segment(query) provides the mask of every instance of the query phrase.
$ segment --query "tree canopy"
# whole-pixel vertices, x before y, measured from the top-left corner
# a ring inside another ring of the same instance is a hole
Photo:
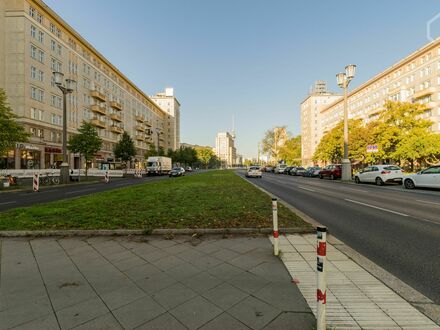
[[[27,142],[29,135],[24,129],[22,125],[16,121],[17,117],[13,112],[10,106],[7,102],[6,94],[4,90],[0,88],[0,156],[5,154],[8,151],[15,148],[17,142]]]
[[[120,139],[116,144],[114,150],[115,157],[125,162],[129,161],[136,155],[136,151],[134,142],[130,136],[125,130]]]

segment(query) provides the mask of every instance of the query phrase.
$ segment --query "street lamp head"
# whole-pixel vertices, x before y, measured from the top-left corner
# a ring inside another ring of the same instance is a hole
[[[61,72],[53,72],[53,74],[54,80],[56,85],[61,86],[63,83],[64,74]]]
[[[342,72],[337,74],[336,75],[337,83],[340,88],[344,88],[346,80],[346,74]]]
[[[345,68],[346,75],[349,80],[353,79],[355,77],[356,69],[356,65],[352,64],[351,65],[347,65]]]
[[[68,92],[71,92],[75,90],[76,88],[76,81],[72,79],[66,79],[66,88]]]

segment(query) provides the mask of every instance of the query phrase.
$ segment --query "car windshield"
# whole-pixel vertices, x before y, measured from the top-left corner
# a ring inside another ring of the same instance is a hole
[[[147,165],[149,167],[158,165],[157,164],[157,162],[148,162]]]
[[[173,171],[180,171],[182,169],[178,168],[173,168]]]
[[[256,166],[252,166],[254,167],[250,167],[249,170],[260,170],[260,168]]]
[[[383,168],[386,170],[401,170],[401,168],[397,166],[387,166]]]

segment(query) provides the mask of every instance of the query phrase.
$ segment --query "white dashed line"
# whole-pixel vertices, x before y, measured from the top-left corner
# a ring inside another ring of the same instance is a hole
[[[296,186],[300,189],[301,189],[312,192],[316,192],[316,190],[311,189],[301,186]]]
[[[4,202],[0,203],[0,205],[4,205],[16,203],[16,201],[10,201],[8,202]]]
[[[346,201],[357,204],[365,206],[376,209],[391,213],[399,215],[406,217],[410,216],[409,215],[402,213],[387,209],[372,205],[358,201],[353,200],[349,199],[345,199],[345,201]]]
[[[416,200],[416,201],[429,204],[439,205],[440,207],[440,203],[427,201],[420,200]]]

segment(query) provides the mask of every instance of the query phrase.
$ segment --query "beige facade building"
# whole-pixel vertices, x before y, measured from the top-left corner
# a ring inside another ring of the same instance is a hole
[[[29,143],[19,145],[1,160],[8,168],[47,168],[61,160],[62,116],[62,94],[52,78],[52,71],[62,71],[65,77],[77,80],[77,88],[67,99],[67,115],[68,136],[75,134],[83,121],[89,121],[96,127],[103,142],[102,150],[96,155],[95,166],[114,160],[113,148],[125,129],[135,141],[138,161],[142,159],[150,143],[166,148],[176,149],[180,143],[180,106],[171,88],[151,98],[135,85],[60,17],[40,0],[0,0],[0,88],[5,89],[12,109],[19,116],[19,120],[31,135]],[[78,167],[79,156],[71,154],[69,158],[71,166]]]
[[[165,142],[166,140],[165,148],[175,150],[180,147],[180,104],[177,99],[174,95],[174,88],[166,88],[165,92],[159,93],[155,95],[150,97],[158,106],[166,112],[164,124],[163,134],[165,135]]]
[[[235,143],[234,136],[228,132],[221,132],[217,134],[214,152],[224,165],[229,166],[234,166],[236,163],[236,159],[237,155],[236,150],[234,143]]]
[[[300,106],[301,112],[301,144],[302,146],[301,150],[302,166],[312,166],[313,164],[312,158],[318,144],[323,134],[320,115],[322,109],[339,99],[342,95],[329,92],[325,81],[317,81],[310,93],[303,101]]]
[[[349,119],[354,118],[358,118],[362,119],[366,122],[376,119],[383,108],[384,103],[388,100],[421,103],[426,106],[424,117],[432,121],[432,131],[440,133],[440,38],[439,38],[411,54],[402,60],[366,82],[348,94],[348,109]],[[343,117],[343,100],[341,99],[322,109],[320,113],[323,133],[327,132],[341,121]]]

